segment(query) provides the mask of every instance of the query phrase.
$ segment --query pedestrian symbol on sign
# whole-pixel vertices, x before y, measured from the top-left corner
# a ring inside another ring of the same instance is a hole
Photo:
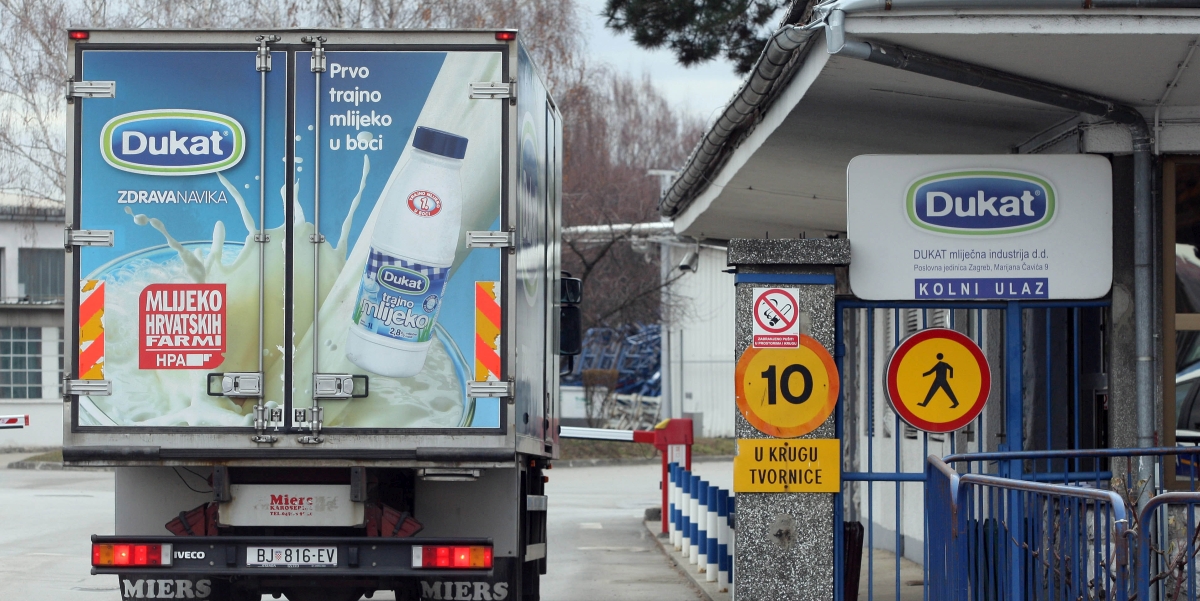
[[[946,377],[953,378],[954,369],[951,365],[943,361],[944,356],[941,352],[936,355],[938,361],[931,369],[922,375],[925,376],[936,374],[929,390],[923,402],[917,405],[923,407],[927,406],[936,394],[938,390],[942,390],[952,403],[950,409],[957,408],[959,404],[949,383]]]

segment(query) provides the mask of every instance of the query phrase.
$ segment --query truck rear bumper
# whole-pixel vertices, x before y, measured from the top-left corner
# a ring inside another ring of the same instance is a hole
[[[492,546],[491,538],[404,538],[348,537],[170,536],[159,537],[115,536],[91,536],[93,544],[171,545],[171,565],[155,566],[138,565],[94,566],[90,572],[94,575],[159,574],[163,576],[262,577],[365,579],[414,577],[438,579],[447,578],[485,578],[492,575],[494,569],[462,568],[413,567],[413,546]],[[248,554],[254,547],[273,547],[282,548],[315,547],[336,549],[336,561],[327,566],[278,565],[274,566],[255,566]],[[497,564],[504,558],[494,558]]]

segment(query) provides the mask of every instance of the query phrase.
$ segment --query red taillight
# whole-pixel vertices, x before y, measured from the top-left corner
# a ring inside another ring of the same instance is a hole
[[[171,565],[171,545],[153,544],[93,544],[92,555],[92,566],[156,566]]]
[[[88,31],[82,30],[70,30],[68,33],[68,37],[73,40],[87,40],[91,34]]]
[[[516,39],[518,33],[511,31],[501,31],[495,33],[495,39],[499,41],[512,41]]]
[[[493,568],[493,549],[489,546],[414,546],[413,551],[412,567],[417,568],[488,569]]]

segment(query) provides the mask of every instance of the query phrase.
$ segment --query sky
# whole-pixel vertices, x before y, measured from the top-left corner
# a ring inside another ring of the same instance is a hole
[[[608,63],[635,76],[648,75],[663,94],[677,109],[697,115],[708,125],[737,90],[744,78],[734,73],[731,63],[722,59],[685,69],[677,63],[672,52],[667,49],[649,50],[640,48],[625,34],[620,34],[606,28],[601,14],[606,0],[582,0],[581,5],[584,11],[589,34],[588,51],[593,59]]]

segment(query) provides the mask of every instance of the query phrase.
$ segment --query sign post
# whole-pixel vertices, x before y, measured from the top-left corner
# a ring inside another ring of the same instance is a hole
[[[734,490],[737,495],[737,543],[734,559],[734,598],[824,600],[834,598],[834,500],[841,487],[841,443],[836,438],[834,414],[841,384],[831,352],[835,341],[835,267],[850,264],[850,245],[846,239],[731,239],[727,262],[736,268],[736,297],[735,352],[739,357],[735,378],[737,406],[734,426],[739,445],[734,463]]]

